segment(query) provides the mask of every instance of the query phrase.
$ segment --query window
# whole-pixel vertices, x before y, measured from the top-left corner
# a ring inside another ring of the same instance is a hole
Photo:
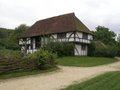
[[[26,41],[26,38],[23,38],[23,41]]]
[[[31,44],[31,49],[33,49],[33,44]]]
[[[83,33],[83,39],[88,39],[88,34],[87,33]]]
[[[35,45],[37,46],[35,46],[37,49],[40,48],[41,44],[41,38],[40,37],[36,37],[35,40],[36,44]]]
[[[86,50],[86,46],[84,45],[82,45],[81,48],[81,50]]]
[[[60,39],[66,38],[66,33],[59,33],[58,35],[57,33],[57,38]]]
[[[28,51],[29,48],[29,45],[26,46]]]

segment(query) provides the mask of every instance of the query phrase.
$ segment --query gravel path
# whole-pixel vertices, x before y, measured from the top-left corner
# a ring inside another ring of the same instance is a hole
[[[53,72],[45,74],[35,75],[28,76],[12,79],[4,80],[0,81],[0,90],[57,90],[63,87],[65,87],[71,84],[79,81],[80,82],[84,81],[85,80],[89,79],[95,76],[109,71],[113,71],[120,70],[120,61],[112,64],[111,64],[99,66],[93,67],[68,67],[58,66],[62,69],[56,72]]]

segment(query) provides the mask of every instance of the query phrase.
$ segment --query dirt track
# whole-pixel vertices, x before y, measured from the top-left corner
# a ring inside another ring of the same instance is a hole
[[[109,71],[113,71],[120,70],[120,61],[112,64],[99,66],[93,67],[68,67],[58,66],[62,69],[60,71],[48,73],[46,74],[35,75],[22,77],[14,79],[12,79],[4,80],[0,81],[0,90],[57,90],[61,88],[69,85],[73,83],[75,83],[75,81],[77,81],[81,82],[85,80],[89,79],[95,76]]]

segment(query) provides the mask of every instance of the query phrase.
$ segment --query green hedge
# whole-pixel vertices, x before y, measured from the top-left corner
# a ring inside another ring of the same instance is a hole
[[[52,52],[57,54],[59,56],[57,57],[66,56],[73,56],[74,54],[74,47],[73,43],[61,42],[49,42],[45,45],[43,46],[45,47],[41,47],[44,49]]]
[[[117,50],[115,48],[109,47],[110,48],[97,49],[95,50],[94,55],[94,56],[103,57],[108,57],[112,58],[116,56],[117,54]]]
[[[101,57],[108,57],[112,58],[116,56],[118,54],[118,50],[114,47],[109,46],[104,48],[96,48],[95,43],[93,42],[89,45],[88,52],[88,56],[92,56]]]
[[[88,47],[88,56],[94,56],[95,48],[95,44],[96,43],[92,42],[91,43]]]

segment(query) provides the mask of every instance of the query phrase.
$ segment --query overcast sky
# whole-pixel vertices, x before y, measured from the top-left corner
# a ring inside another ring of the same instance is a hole
[[[50,17],[57,16],[57,15],[69,13],[74,12],[77,17],[90,29],[93,30],[99,25],[105,26],[109,28],[117,33],[120,33],[120,0],[0,0],[0,27],[10,28],[14,28],[21,24],[25,24],[30,25],[34,24],[36,21]]]

